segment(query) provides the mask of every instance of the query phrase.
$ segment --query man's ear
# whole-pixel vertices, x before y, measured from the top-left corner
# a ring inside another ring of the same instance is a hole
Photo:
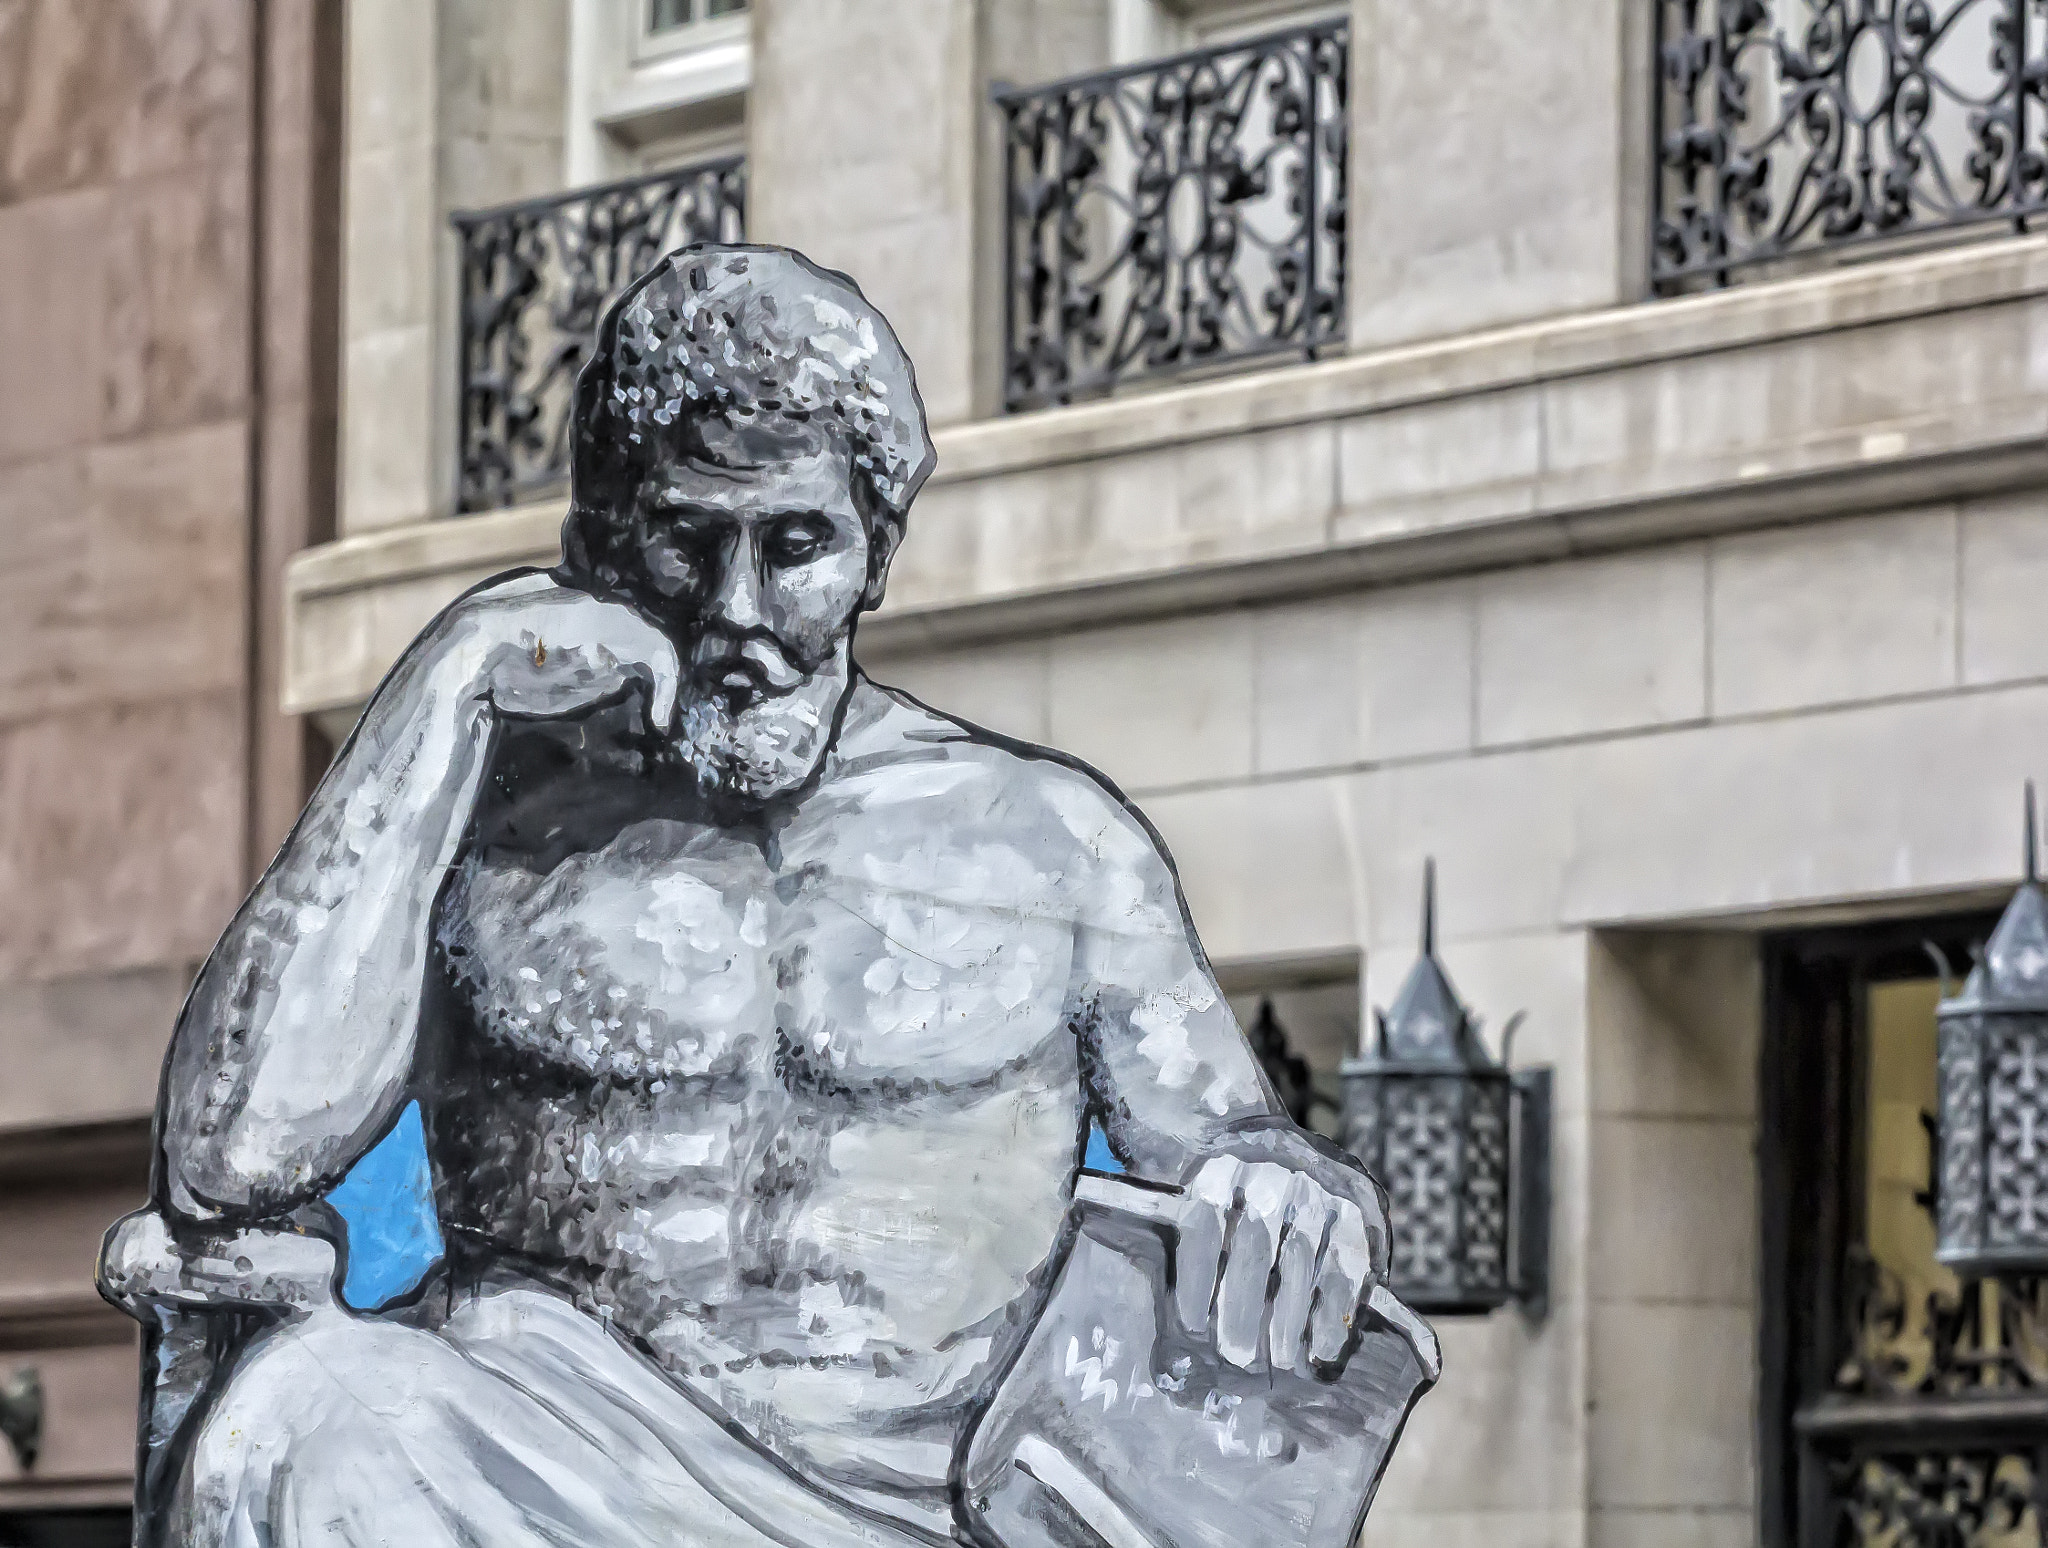
[[[873,611],[880,606],[884,596],[890,567],[904,534],[905,522],[900,515],[888,512],[869,524],[869,576],[861,604],[861,611]]]

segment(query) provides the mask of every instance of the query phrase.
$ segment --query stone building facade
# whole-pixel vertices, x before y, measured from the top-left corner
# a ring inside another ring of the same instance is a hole
[[[1165,835],[1218,973],[1248,1008],[1270,996],[1326,1081],[1410,965],[1424,859],[1437,862],[1442,958],[1467,1001],[1496,1021],[1526,1009],[1515,1060],[1556,1070],[1549,1307],[1443,1322],[1447,1377],[1412,1422],[1366,1532],[1378,1545],[1684,1545],[2038,1540],[2040,1413],[2012,1397],[2009,1434],[1958,1421],[1952,1355],[1975,1350],[1969,1383],[2033,1390],[2048,1321],[2029,1286],[1991,1287],[1992,1334],[1930,1330],[1922,1292],[1949,1298],[1912,1215],[1936,987],[1917,941],[1966,947],[2018,877],[2020,788],[2048,770],[2048,241],[2026,234],[2032,171],[1946,209],[1849,217],[1855,188],[1772,245],[1757,203],[1797,204],[1791,139],[1762,170],[1686,119],[1705,6],[1677,0],[1356,0],[1332,6],[1153,0],[351,1],[346,13],[336,532],[291,561],[273,602],[236,568],[217,611],[278,632],[280,708],[338,737],[410,634],[460,589],[509,565],[552,562],[564,503],[476,391],[493,346],[490,269],[457,237],[456,212],[551,209],[542,269],[590,251],[587,188],[743,158],[744,232],[850,271],[897,325],[918,365],[940,459],[859,656],[870,674],[977,722],[1087,758],[1139,802]],[[1017,175],[993,95],[1340,23],[1344,179],[1333,209],[1344,283],[1320,335],[1249,361],[1181,357],[1017,413]],[[90,1114],[65,1108],[66,1062],[7,1121],[49,1125],[144,1109],[176,988],[274,824],[227,760],[204,828],[133,793],[105,798],[153,854],[176,828],[207,862],[166,859],[150,879],[66,852],[8,888],[16,981],[123,972],[118,1009],[39,988],[16,1044],[107,1047]],[[128,747],[122,715],[168,714],[161,744],[219,760],[234,739],[164,704],[247,705],[251,684],[202,651],[149,650],[152,687],[123,709],[133,661],[88,635],[111,688],[72,688],[78,669],[26,674],[11,745]],[[53,393],[0,428],[11,492],[44,460],[91,470],[152,420],[113,375],[58,425]],[[1866,119],[1911,120],[1899,35],[1813,41],[1818,5],[1754,8]],[[1995,70],[2002,0],[1963,0],[1969,73]],[[1971,109],[1920,162],[2004,154]],[[1721,33],[1762,102],[1788,100],[1795,76]],[[1748,201],[1701,249],[1686,197],[1708,186]],[[20,254],[37,207],[13,171],[0,267]],[[247,370],[203,410],[250,443]],[[89,1242],[80,1235],[49,1279],[75,1295]],[[152,924],[108,925],[111,894]],[[49,174],[66,191],[117,171]],[[265,790],[299,776],[255,759]],[[111,1416],[119,1371],[92,1377]]]
[[[281,566],[290,553],[332,534],[341,13],[338,4],[35,0],[0,8],[0,526],[10,547],[3,602],[11,648],[0,712],[0,1391],[32,1371],[41,1387],[41,1443],[32,1469],[0,1445],[0,1543],[124,1542],[134,1456],[137,1353],[133,1325],[100,1302],[90,1283],[100,1232],[147,1191],[148,1127],[165,1036],[198,961],[290,821],[323,754],[281,706]]]

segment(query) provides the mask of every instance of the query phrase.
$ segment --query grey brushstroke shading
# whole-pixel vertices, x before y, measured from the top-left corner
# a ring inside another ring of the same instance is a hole
[[[672,254],[613,304],[577,390],[572,501],[561,568],[502,575],[455,602],[406,651],[197,980],[164,1065],[152,1205],[109,1233],[100,1284],[150,1330],[139,1515],[144,1542],[512,1544],[1337,1544],[1351,1539],[1409,1406],[1437,1375],[1434,1337],[1385,1292],[1385,1200],[1352,1159],[1288,1121],[1216,987],[1158,835],[1106,780],[1069,758],[977,729],[865,678],[850,651],[859,614],[877,605],[932,451],[909,360],[852,281],[773,247],[695,247]],[[323,1198],[414,1100],[421,1104],[447,1258],[405,1304],[362,1315],[337,1299],[345,1240]],[[1092,1123],[1140,1184],[1080,1174]]]

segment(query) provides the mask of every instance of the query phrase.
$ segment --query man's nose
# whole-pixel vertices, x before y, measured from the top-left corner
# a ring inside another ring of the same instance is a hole
[[[728,550],[707,609],[708,618],[736,631],[757,629],[763,625],[764,620],[759,548],[751,532],[744,530],[735,537]]]

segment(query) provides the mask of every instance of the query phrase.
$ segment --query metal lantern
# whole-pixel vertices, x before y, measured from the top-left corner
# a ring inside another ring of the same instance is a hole
[[[1959,994],[1942,1002],[1937,1010],[1939,1110],[1935,1204],[1938,1260],[1965,1278],[1996,1274],[2048,1272],[2048,896],[2038,876],[2034,791],[2029,783],[2026,798],[2024,881],[2007,907]]]
[[[1547,1303],[1551,1073],[1547,1068],[1511,1073],[1506,1062],[1517,1017],[1507,1026],[1498,1063],[1489,1055],[1480,1036],[1480,1023],[1459,1000],[1435,952],[1434,865],[1425,866],[1421,954],[1388,1011],[1379,1012],[1369,1054],[1344,1064],[1344,1143],[1389,1192],[1392,1238],[1389,1288],[1416,1309],[1436,1313],[1481,1313],[1515,1300],[1540,1317]]]

